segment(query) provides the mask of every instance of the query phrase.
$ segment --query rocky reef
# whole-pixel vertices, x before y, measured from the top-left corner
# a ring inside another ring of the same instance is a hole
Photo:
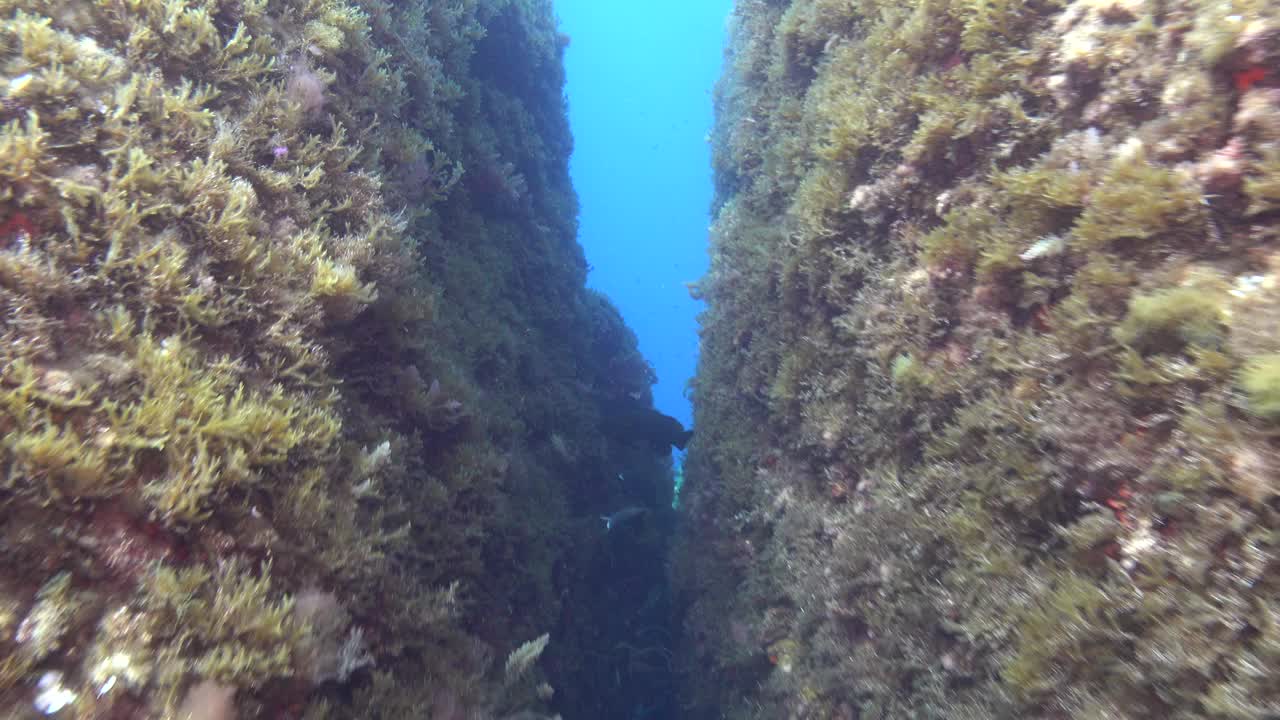
[[[591,641],[567,632],[563,618],[591,580],[576,572],[601,545],[597,515],[622,505],[623,489],[602,482],[627,467],[630,494],[659,492],[669,466],[600,433],[602,398],[647,391],[653,376],[609,301],[587,289],[566,162],[571,146],[562,94],[562,48],[548,0],[0,0],[0,715],[11,718],[383,718],[544,717],[576,707],[548,684],[571,676]]]
[[[673,569],[687,633],[679,657],[689,718],[1266,718],[1280,713],[1280,585],[1276,582],[1280,501],[1280,6],[1259,0],[792,0],[742,0],[735,11],[713,142],[717,193],[710,274],[695,289],[708,302],[695,395],[696,427],[681,502],[687,512]]]

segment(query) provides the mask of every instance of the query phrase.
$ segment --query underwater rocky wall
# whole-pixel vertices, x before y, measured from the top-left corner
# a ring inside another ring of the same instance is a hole
[[[1280,4],[1258,0],[740,0],[734,16],[713,141],[716,190],[711,270],[695,289],[708,301],[695,394],[696,427],[680,503],[686,514],[673,568],[685,634],[679,659],[690,718],[1265,718],[1280,714],[1280,501]]]
[[[575,707],[546,682],[571,678],[589,640],[564,631],[570,598],[591,581],[577,571],[600,546],[598,515],[618,508],[623,490],[609,484],[628,448],[596,430],[610,397],[647,393],[653,376],[609,301],[587,290],[567,165],[571,145],[562,94],[561,37],[547,0],[0,0],[0,715],[9,718],[384,718],[543,717]],[[660,490],[669,463],[650,454],[628,460],[629,491],[670,509]]]

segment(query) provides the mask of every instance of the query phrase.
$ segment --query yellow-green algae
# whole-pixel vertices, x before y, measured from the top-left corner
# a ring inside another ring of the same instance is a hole
[[[208,698],[235,705],[241,717],[452,717],[459,713],[547,713],[538,673],[509,684],[494,660],[553,627],[564,595],[550,573],[567,551],[568,497],[603,468],[609,448],[596,430],[599,410],[583,388],[652,379],[606,374],[610,362],[638,358],[629,333],[603,345],[592,328],[619,322],[611,306],[584,290],[585,264],[577,247],[560,60],[563,43],[544,0],[414,1],[0,0],[0,631],[0,715],[26,716],[41,677],[58,679],[77,717],[167,718]],[[568,460],[553,453],[547,429],[575,438],[582,451]]]
[[[1274,67],[1280,56],[1280,10],[1261,0],[854,1],[796,0],[737,4],[713,137],[717,192],[710,273],[697,286],[708,302],[694,403],[697,428],[681,500],[688,517],[673,569],[688,631],[681,656],[689,718],[1242,718],[1280,713],[1276,670],[1276,499],[1275,364],[1280,303],[1274,205],[1280,123]]]

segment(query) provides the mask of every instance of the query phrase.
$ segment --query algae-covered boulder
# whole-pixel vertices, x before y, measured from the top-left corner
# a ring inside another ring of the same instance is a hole
[[[558,36],[548,1],[526,0],[413,1],[7,0],[0,2],[0,715],[114,718],[207,717],[409,717],[550,711],[533,658],[519,683],[505,681],[495,660],[552,628],[562,601],[550,568],[565,559],[568,477],[590,477],[605,455],[593,403],[579,385],[598,381],[609,361],[578,331],[610,316],[584,289],[585,265],[576,241]],[[586,452],[556,460],[548,433],[573,435]],[[634,354],[634,337],[625,336],[610,352]],[[552,638],[550,654],[577,652]]]
[[[1274,192],[1280,136],[1280,10],[1275,3],[1119,0],[853,2],[794,0],[737,4],[713,137],[717,193],[710,273],[698,285],[708,302],[694,403],[697,426],[681,500],[688,516],[673,569],[688,631],[682,657],[690,717],[778,718],[1260,718],[1279,713],[1276,562],[1276,354],[1280,349],[1280,260]]]

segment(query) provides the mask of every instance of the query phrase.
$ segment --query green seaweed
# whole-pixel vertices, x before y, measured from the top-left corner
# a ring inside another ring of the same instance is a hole
[[[1240,373],[1239,382],[1246,395],[1246,405],[1250,412],[1265,420],[1271,421],[1280,420],[1280,356],[1275,354],[1248,358]]]
[[[1119,241],[1144,241],[1165,236],[1175,239],[1205,233],[1205,211],[1200,190],[1190,175],[1182,170],[1162,167],[1148,160],[1144,147],[1136,142],[1121,149],[1120,154],[1107,168],[1096,187],[1091,190],[1089,203],[1073,229],[1073,235],[1084,247],[1101,249],[1112,247]]]
[[[1114,331],[1114,336],[1117,341],[1145,354],[1177,352],[1190,345],[1208,348],[1220,346],[1226,337],[1221,296],[1213,291],[1190,287],[1178,287],[1136,296],[1131,300],[1128,313]]]

